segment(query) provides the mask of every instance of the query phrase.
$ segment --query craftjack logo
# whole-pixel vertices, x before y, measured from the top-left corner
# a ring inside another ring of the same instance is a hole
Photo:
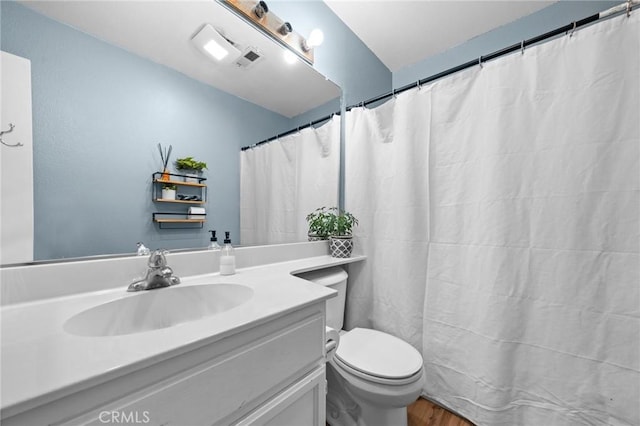
[[[150,422],[150,413],[147,411],[117,411],[104,411],[100,412],[99,417],[99,422],[106,424],[146,424]]]

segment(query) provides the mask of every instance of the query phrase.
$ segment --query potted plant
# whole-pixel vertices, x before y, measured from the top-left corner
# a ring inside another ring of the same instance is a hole
[[[337,208],[331,208],[330,229],[330,251],[332,257],[345,258],[350,257],[353,249],[352,231],[354,227],[358,225],[358,220],[354,215],[346,211],[341,211]]]
[[[354,227],[358,225],[358,220],[354,215],[346,211],[341,211],[336,207],[328,208],[322,207],[309,214],[306,219],[309,223],[309,235],[313,234],[322,237],[329,237],[331,257],[346,258],[350,257],[353,249],[352,231]]]
[[[187,175],[184,179],[185,182],[192,181],[198,182],[203,170],[208,168],[206,162],[197,161],[192,157],[185,157],[183,158],[178,158],[175,163],[176,169],[180,174]]]
[[[162,199],[167,200],[175,200],[176,198],[176,192],[177,186],[174,184],[163,184],[162,189]]]
[[[330,232],[329,226],[331,222],[332,213],[325,207],[320,207],[305,217],[308,223],[308,241],[312,241],[327,240],[329,236]]]

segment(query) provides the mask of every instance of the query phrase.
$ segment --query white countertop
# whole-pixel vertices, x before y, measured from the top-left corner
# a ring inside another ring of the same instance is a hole
[[[125,374],[133,368],[141,368],[172,357],[188,348],[210,343],[301,307],[332,297],[335,291],[295,277],[290,274],[364,260],[364,255],[345,259],[321,256],[241,269],[233,276],[221,276],[217,273],[182,278],[181,286],[223,283],[241,284],[253,288],[253,297],[246,303],[216,315],[166,328],[133,334],[103,337],[83,337],[64,332],[63,325],[67,319],[89,308],[121,298],[136,297],[139,293],[126,293],[127,286],[1,307],[2,344],[1,348],[2,398],[1,405],[5,415],[11,415],[53,399],[67,395]]]

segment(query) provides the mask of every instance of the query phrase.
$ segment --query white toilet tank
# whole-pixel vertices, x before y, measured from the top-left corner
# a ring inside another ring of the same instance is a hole
[[[341,330],[343,325],[346,294],[346,289],[348,274],[340,267],[334,267],[298,274],[296,276],[317,284],[326,286],[338,291],[338,295],[326,301],[326,325],[336,330]]]

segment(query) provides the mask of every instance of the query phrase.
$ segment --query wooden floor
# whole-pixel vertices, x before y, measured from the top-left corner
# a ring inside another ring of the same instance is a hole
[[[417,401],[408,406],[408,426],[474,426],[474,424],[463,418],[459,417],[445,409],[429,401],[419,397]],[[330,426],[327,422],[325,426]]]
[[[420,398],[408,407],[408,426],[472,426],[474,424],[463,418],[459,417],[443,408],[429,401],[422,398]]]

